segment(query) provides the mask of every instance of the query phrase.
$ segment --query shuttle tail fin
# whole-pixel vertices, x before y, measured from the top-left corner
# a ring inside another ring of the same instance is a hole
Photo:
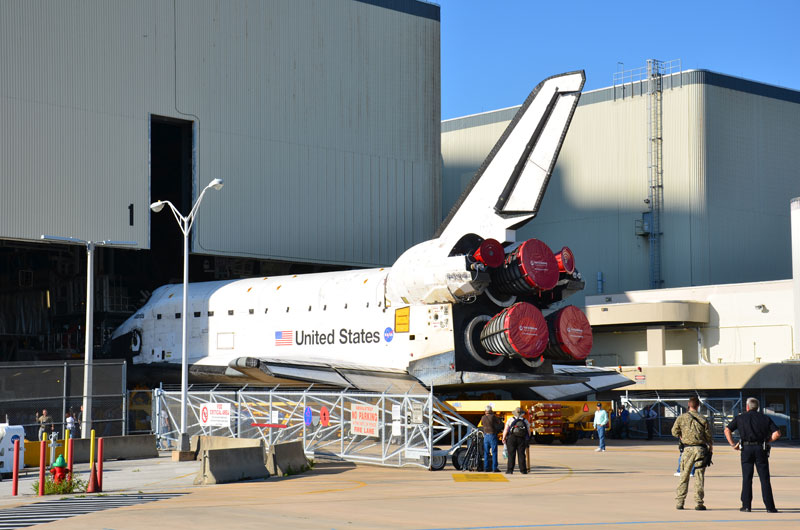
[[[457,242],[463,235],[473,233],[485,239],[492,238],[506,242],[506,231],[518,228],[534,217],[538,211],[585,82],[584,71],[577,71],[551,77],[541,82],[530,94],[437,231],[436,236],[443,240],[444,245]]]

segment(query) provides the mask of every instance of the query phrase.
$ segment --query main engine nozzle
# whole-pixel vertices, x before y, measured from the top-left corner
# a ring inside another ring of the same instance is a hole
[[[590,324],[586,316],[579,308],[569,305],[547,316],[546,320],[548,325],[550,339],[549,344],[544,352],[545,357],[553,360],[584,361],[589,354],[593,344],[593,338]]]
[[[559,267],[555,256],[551,249],[543,242],[537,239],[529,239],[506,256],[503,266],[492,271],[491,279],[493,289],[508,294],[530,294],[553,289],[559,280]]]
[[[510,357],[523,357],[529,359],[539,358],[549,343],[547,323],[539,309],[532,305],[521,301],[505,309],[493,317],[485,326],[480,335],[480,341],[487,352],[497,355],[504,355]]]

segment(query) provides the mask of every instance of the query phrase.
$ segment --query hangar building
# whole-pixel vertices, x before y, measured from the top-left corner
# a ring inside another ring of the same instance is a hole
[[[99,248],[96,259],[96,346],[160,284],[182,280],[182,236],[169,211],[150,213],[150,202],[168,199],[185,214],[211,179],[224,178],[224,189],[206,194],[191,236],[190,281],[389,264],[406,248],[431,236],[440,219],[440,127],[439,6],[414,0],[325,0],[132,2],[117,0],[105,2],[58,3],[4,2],[0,5],[0,182],[0,362],[82,353],[86,263],[83,247],[40,242],[40,235],[71,237],[86,241],[128,241],[127,249]]]

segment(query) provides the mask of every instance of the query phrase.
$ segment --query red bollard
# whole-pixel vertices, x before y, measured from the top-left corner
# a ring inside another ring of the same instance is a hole
[[[12,496],[18,496],[18,485],[19,463],[19,456],[20,442],[18,439],[14,441],[14,456],[13,469]]]
[[[38,443],[40,443],[40,451],[39,474],[39,489],[38,496],[44,496],[45,486],[45,465],[46,443],[43,439]]]
[[[98,470],[97,487],[98,491],[102,492],[103,476],[103,452],[104,442],[103,438],[99,438],[98,443],[97,452]]]
[[[74,448],[73,441],[74,441],[71,437],[68,442],[69,459],[68,464],[68,468],[70,475],[71,477],[73,472],[74,454]]]

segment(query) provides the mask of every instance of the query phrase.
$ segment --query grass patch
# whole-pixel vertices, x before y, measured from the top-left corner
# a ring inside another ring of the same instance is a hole
[[[70,474],[67,479],[58,484],[54,483],[52,476],[48,475],[45,476],[44,493],[46,495],[61,495],[81,492],[85,492],[89,482],[74,477]],[[35,481],[32,486],[33,491],[38,494],[39,488],[39,481]],[[80,496],[85,498],[85,495]]]

